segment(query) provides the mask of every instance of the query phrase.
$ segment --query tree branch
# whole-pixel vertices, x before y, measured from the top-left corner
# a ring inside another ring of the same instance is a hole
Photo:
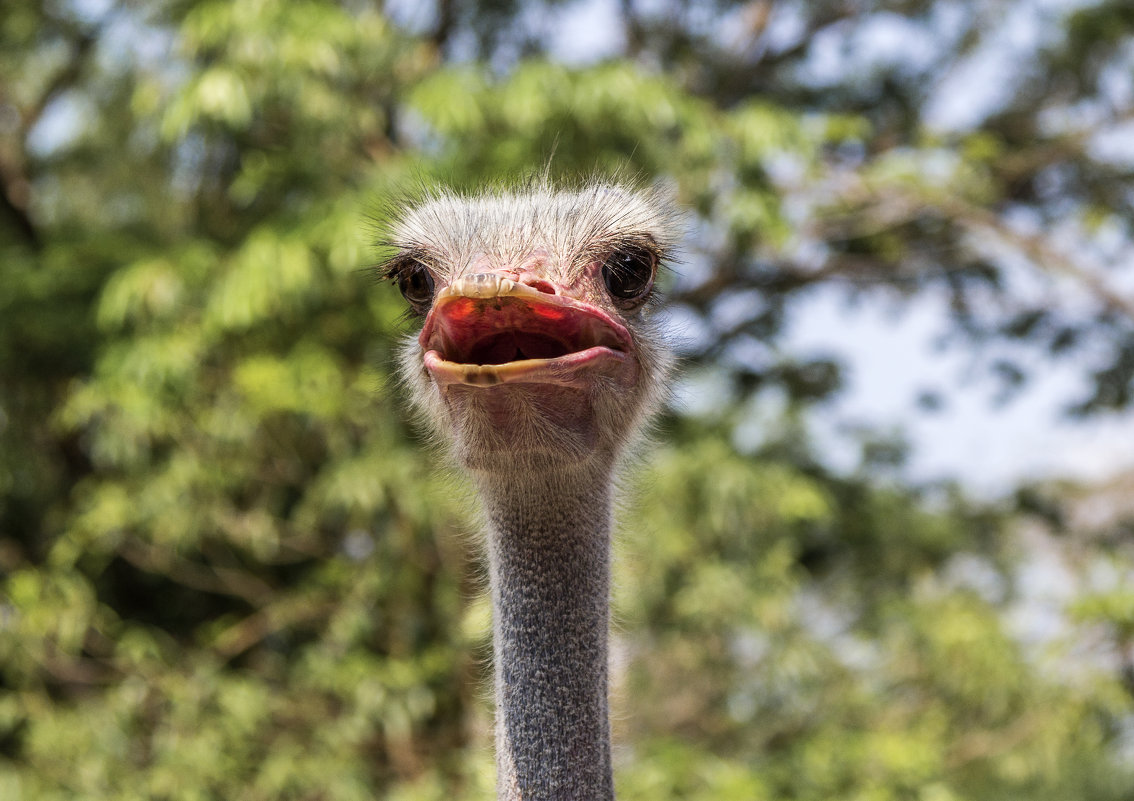
[[[274,594],[274,590],[265,582],[251,573],[233,568],[207,567],[177,556],[170,551],[132,540],[127,540],[121,544],[118,550],[119,554],[134,566],[151,573],[157,573],[194,590],[237,597],[254,606],[261,606]]]
[[[21,176],[14,176],[6,165],[0,162],[0,216],[10,219],[12,227],[22,242],[34,250],[41,250],[43,243],[36,227],[26,209],[27,180]]]
[[[44,242],[28,210],[31,179],[27,167],[26,144],[29,134],[54,99],[77,83],[81,78],[99,32],[97,27],[92,30],[78,32],[73,41],[73,52],[66,65],[53,76],[34,101],[22,107],[17,107],[20,121],[15,137],[18,143],[18,158],[13,162],[0,162],[0,215],[11,220],[13,229],[21,240],[35,251],[41,249]],[[4,99],[3,87],[0,85],[0,102]]]
[[[874,208],[884,210],[882,220],[887,227],[911,220],[933,208],[966,230],[990,233],[1040,267],[1070,277],[1088,290],[1107,309],[1134,320],[1134,299],[1121,294],[1098,276],[1058,249],[1042,234],[1028,234],[1013,229],[996,213],[954,195],[903,188],[881,194],[855,178],[839,189],[839,194],[853,205],[872,204]]]

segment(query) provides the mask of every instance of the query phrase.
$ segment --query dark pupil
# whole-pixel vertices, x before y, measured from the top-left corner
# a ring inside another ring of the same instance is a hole
[[[613,254],[603,266],[603,276],[606,287],[613,297],[626,300],[636,298],[646,290],[652,278],[653,272],[653,257],[645,251],[635,249]]]
[[[427,269],[419,265],[403,272],[399,277],[399,289],[408,302],[418,305],[429,304],[432,298],[434,284],[432,278]]]

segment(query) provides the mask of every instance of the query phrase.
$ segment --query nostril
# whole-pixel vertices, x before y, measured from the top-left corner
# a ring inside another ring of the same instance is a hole
[[[554,295],[558,294],[555,285],[546,280],[533,275],[521,275],[519,281],[523,284],[547,294]]]

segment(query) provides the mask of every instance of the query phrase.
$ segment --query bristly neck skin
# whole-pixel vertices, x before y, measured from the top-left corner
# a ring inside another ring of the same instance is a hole
[[[494,630],[498,798],[504,801],[605,801],[613,800],[607,684],[610,575],[611,467],[515,474],[476,474],[487,523]]]

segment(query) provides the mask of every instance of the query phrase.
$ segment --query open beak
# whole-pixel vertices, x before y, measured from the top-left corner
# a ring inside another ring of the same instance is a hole
[[[568,297],[539,290],[496,273],[480,273],[459,279],[438,293],[419,338],[423,350],[425,367],[439,384],[461,384],[480,387],[519,382],[547,384],[577,385],[591,372],[614,374],[620,372],[634,345],[627,329],[609,314],[589,304]]]

